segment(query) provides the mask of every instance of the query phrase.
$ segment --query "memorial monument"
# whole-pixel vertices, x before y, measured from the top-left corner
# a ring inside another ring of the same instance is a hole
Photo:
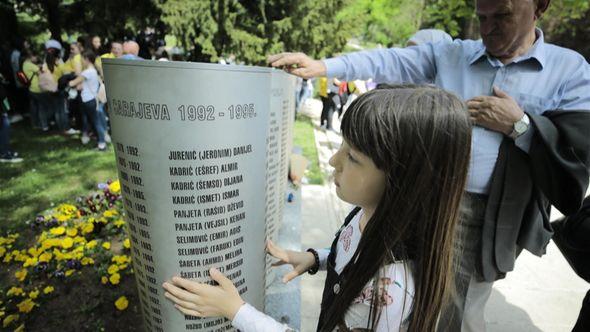
[[[265,239],[275,239],[282,216],[294,117],[294,77],[269,68],[176,62],[138,61],[104,59],[103,64],[112,134],[132,250],[133,265],[146,329],[152,331],[217,331],[232,330],[230,322],[222,318],[202,319],[182,315],[163,295],[162,282],[176,275],[203,282],[209,282],[208,269],[214,266],[232,280],[246,301],[263,310],[266,281],[270,260],[265,254]]]

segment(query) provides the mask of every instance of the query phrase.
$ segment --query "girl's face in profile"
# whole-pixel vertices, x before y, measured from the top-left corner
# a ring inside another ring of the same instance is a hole
[[[339,198],[351,204],[367,208],[375,208],[378,204],[384,192],[386,177],[384,172],[378,169],[369,157],[351,147],[344,139],[339,149],[331,158],[329,163],[334,169],[334,180],[336,187],[336,192]]]

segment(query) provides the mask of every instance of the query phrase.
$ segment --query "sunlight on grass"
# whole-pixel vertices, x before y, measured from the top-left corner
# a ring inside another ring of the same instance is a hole
[[[2,186],[0,193],[0,230],[17,230],[22,228],[27,220],[32,220],[39,212],[63,202],[71,200],[80,195],[85,195],[96,189],[97,183],[116,178],[116,170],[114,156],[112,148],[105,152],[98,152],[92,144],[83,147],[77,137],[66,137],[54,134],[48,135],[33,131],[25,125],[21,123],[12,127],[12,144],[14,149],[18,151],[25,161],[19,164],[0,164],[0,179]]]
[[[309,184],[324,184],[324,177],[319,166],[319,160],[314,138],[313,123],[309,117],[299,114],[294,125],[294,146],[298,146],[302,148],[304,157],[308,159],[310,163],[305,174],[308,179]]]

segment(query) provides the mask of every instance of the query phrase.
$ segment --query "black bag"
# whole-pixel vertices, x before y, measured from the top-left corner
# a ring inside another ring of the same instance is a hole
[[[74,73],[70,73],[68,74],[62,75],[58,80],[58,90],[62,91],[66,89],[68,86],[69,82],[76,78],[76,74]]]
[[[551,223],[554,230],[553,240],[568,262],[578,276],[590,283],[590,196],[584,200],[582,207],[578,212],[574,214]]]

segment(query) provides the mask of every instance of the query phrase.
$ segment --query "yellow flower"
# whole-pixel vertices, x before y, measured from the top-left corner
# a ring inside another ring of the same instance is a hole
[[[104,242],[102,245],[103,248],[107,250],[109,250],[111,247],[111,243],[109,242]]]
[[[38,249],[34,247],[32,247],[28,249],[28,252],[32,257],[36,257],[43,252],[43,249],[40,248]]]
[[[5,328],[11,324],[13,322],[18,320],[19,319],[19,315],[17,314],[13,314],[8,316],[3,320],[3,328]]]
[[[55,217],[59,223],[62,223],[71,219],[72,216],[71,215],[61,214],[56,214]]]
[[[117,228],[119,228],[124,225],[125,225],[125,221],[123,219],[119,219],[115,221],[114,224]]]
[[[47,252],[45,252],[39,256],[39,262],[49,262],[53,256],[51,253]]]
[[[5,311],[0,310],[0,318],[4,317],[5,315]]]
[[[18,327],[18,328],[13,331],[15,332],[23,332],[25,331],[25,327],[24,323],[22,324]]]
[[[36,289],[33,291],[29,292],[29,298],[34,299],[36,299],[38,296],[40,292],[40,291]]]
[[[72,275],[75,271],[76,270],[70,269],[65,272],[65,276],[68,277]]]
[[[118,273],[114,273],[109,277],[109,281],[114,285],[119,284],[120,280],[120,274]]]
[[[118,211],[113,209],[110,209],[106,211],[103,213],[104,218],[105,217],[112,217],[118,215]]]
[[[128,307],[128,303],[129,304],[127,299],[125,296],[121,296],[115,301],[115,305],[118,310],[124,310]]]
[[[80,236],[76,236],[74,239],[74,243],[86,243],[86,239],[84,237]]]
[[[73,245],[73,239],[68,237],[63,239],[61,244],[64,249],[68,249],[72,247]]]
[[[2,246],[0,246],[0,257],[4,256],[4,255],[6,252],[6,248]]]
[[[60,227],[55,227],[50,229],[50,233],[54,235],[60,235],[64,234],[65,230],[66,229],[62,226],[58,226]]]
[[[23,265],[23,267],[34,266],[36,265],[38,261],[37,258],[33,257],[26,259]]]
[[[117,265],[113,264],[109,266],[107,272],[111,275],[118,272],[119,271],[119,267]]]
[[[24,313],[28,313],[34,308],[35,304],[29,297],[18,304],[17,305],[19,312]]]
[[[101,282],[102,284],[106,284],[109,280],[106,276],[102,276],[101,278]]]
[[[90,265],[94,264],[94,260],[93,259],[88,257],[84,257],[83,259],[82,257],[81,264],[84,265]]]
[[[49,294],[53,292],[54,291],[54,287],[50,286],[46,286],[43,290],[44,295],[45,294]]]
[[[77,235],[78,231],[77,229],[73,228],[69,228],[66,232],[67,235],[71,237],[75,237]]]
[[[60,240],[56,238],[51,238],[53,239],[47,239],[42,242],[42,249],[44,250],[48,249],[52,247],[60,246],[61,244]]]
[[[26,269],[23,269],[16,272],[15,271],[15,276],[21,283],[26,278],[27,274],[28,273]]]
[[[6,263],[10,263],[12,261],[12,257],[11,255],[8,255],[4,256],[3,262]]]
[[[111,261],[116,263],[120,265],[123,264],[127,263],[131,261],[129,257],[125,255],[116,255],[112,257]]]
[[[76,206],[69,204],[65,204],[65,203],[59,205],[56,210],[62,213],[67,214],[74,214],[77,210]]]
[[[86,249],[90,249],[94,248],[97,244],[97,241],[96,240],[92,240],[86,243]]]
[[[91,222],[86,222],[82,228],[82,233],[84,234],[88,234],[93,232],[94,228],[94,224]]]
[[[117,180],[113,182],[109,185],[109,191],[114,194],[116,194],[120,193],[120,184],[119,180]]]
[[[130,247],[130,240],[131,239],[127,238],[123,241],[123,244],[124,248],[129,249]]]
[[[19,287],[15,287],[13,286],[7,291],[6,295],[10,297],[11,296],[22,296],[24,293],[23,289]]]

